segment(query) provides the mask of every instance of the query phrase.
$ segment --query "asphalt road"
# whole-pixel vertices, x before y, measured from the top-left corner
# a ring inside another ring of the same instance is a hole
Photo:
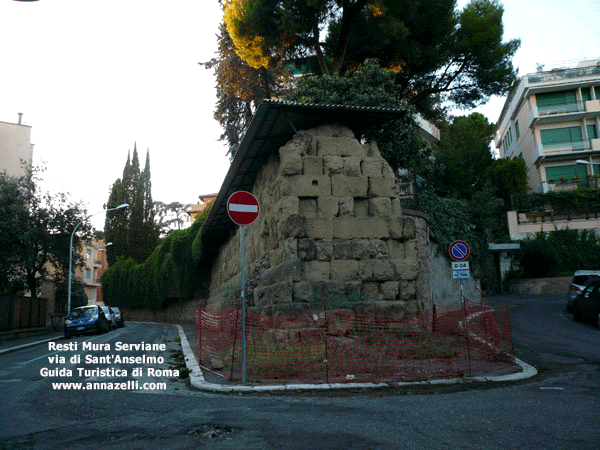
[[[172,351],[179,348],[177,329],[173,325],[133,324],[101,336],[56,341],[56,343],[78,342],[78,350],[50,350],[47,344],[0,355],[0,449],[81,449],[85,448],[170,449],[504,449],[600,449],[600,430],[598,418],[600,403],[600,331],[591,325],[574,323],[561,309],[565,308],[560,299],[517,299],[500,297],[492,301],[509,304],[516,350],[523,359],[536,365],[541,372],[536,378],[508,385],[476,385],[360,392],[329,392],[277,395],[234,395],[212,394],[191,390],[183,380],[148,374],[148,368],[167,369],[174,367]],[[137,389],[115,390],[58,390],[52,382],[128,382],[138,381]],[[130,370],[139,365],[112,361],[108,364],[84,363],[86,355],[97,357],[111,355],[140,357],[144,354],[148,357],[164,357],[164,362],[141,363],[143,374],[135,377]],[[57,354],[67,359],[57,367],[74,371],[72,377],[41,376],[41,368],[55,367],[48,358]],[[117,350],[117,343],[165,343],[165,350],[133,351]],[[104,376],[85,371],[79,376],[76,367],[91,369],[99,366],[128,371],[127,376]],[[111,350],[83,350],[83,341],[99,344],[110,344]],[[69,359],[77,353],[84,362],[70,364]],[[144,383],[155,383],[153,389],[141,389]]]

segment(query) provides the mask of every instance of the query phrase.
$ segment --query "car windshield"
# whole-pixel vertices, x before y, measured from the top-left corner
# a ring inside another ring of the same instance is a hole
[[[598,277],[595,275],[577,275],[579,276],[575,276],[572,282],[572,284],[582,286],[586,285],[586,283],[597,279]]]
[[[80,308],[70,311],[72,312],[68,315],[68,319],[69,318],[88,317],[93,315],[97,313],[96,308]]]

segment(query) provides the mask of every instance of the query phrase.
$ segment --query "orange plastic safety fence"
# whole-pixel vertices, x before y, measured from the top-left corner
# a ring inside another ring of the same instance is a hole
[[[466,301],[452,308],[435,308],[433,314],[409,316],[366,315],[339,311],[329,311],[293,317],[275,317],[246,313],[247,380],[251,382],[269,381],[324,382],[410,381],[480,375],[512,366],[514,357],[508,311],[507,307],[491,307]],[[241,312],[237,309],[212,310],[199,308],[196,319],[196,356],[201,364],[232,380],[241,380]]]

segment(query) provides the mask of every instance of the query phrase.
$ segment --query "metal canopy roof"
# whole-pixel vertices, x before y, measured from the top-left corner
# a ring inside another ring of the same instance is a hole
[[[260,104],[241,143],[205,223],[203,231],[203,243],[206,250],[216,249],[220,244],[236,227],[229,217],[227,211],[227,200],[234,192],[243,190],[251,192],[258,172],[270,155],[290,140],[296,132],[316,127],[320,125],[336,123],[348,126],[358,137],[363,129],[402,117],[407,112],[395,109],[339,105],[306,104],[274,100],[264,100]]]

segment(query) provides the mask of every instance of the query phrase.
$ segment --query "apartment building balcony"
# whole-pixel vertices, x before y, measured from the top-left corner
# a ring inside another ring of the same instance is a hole
[[[537,144],[533,151],[533,161],[535,162],[542,158],[562,156],[573,157],[583,157],[586,155],[581,155],[582,152],[592,152],[600,151],[600,138],[592,139],[564,143],[548,144]]]
[[[529,127],[532,128],[537,124],[558,123],[574,120],[580,120],[584,118],[594,118],[600,115],[600,100],[589,100],[584,102],[564,103],[553,105],[533,106],[528,115],[527,122]]]

